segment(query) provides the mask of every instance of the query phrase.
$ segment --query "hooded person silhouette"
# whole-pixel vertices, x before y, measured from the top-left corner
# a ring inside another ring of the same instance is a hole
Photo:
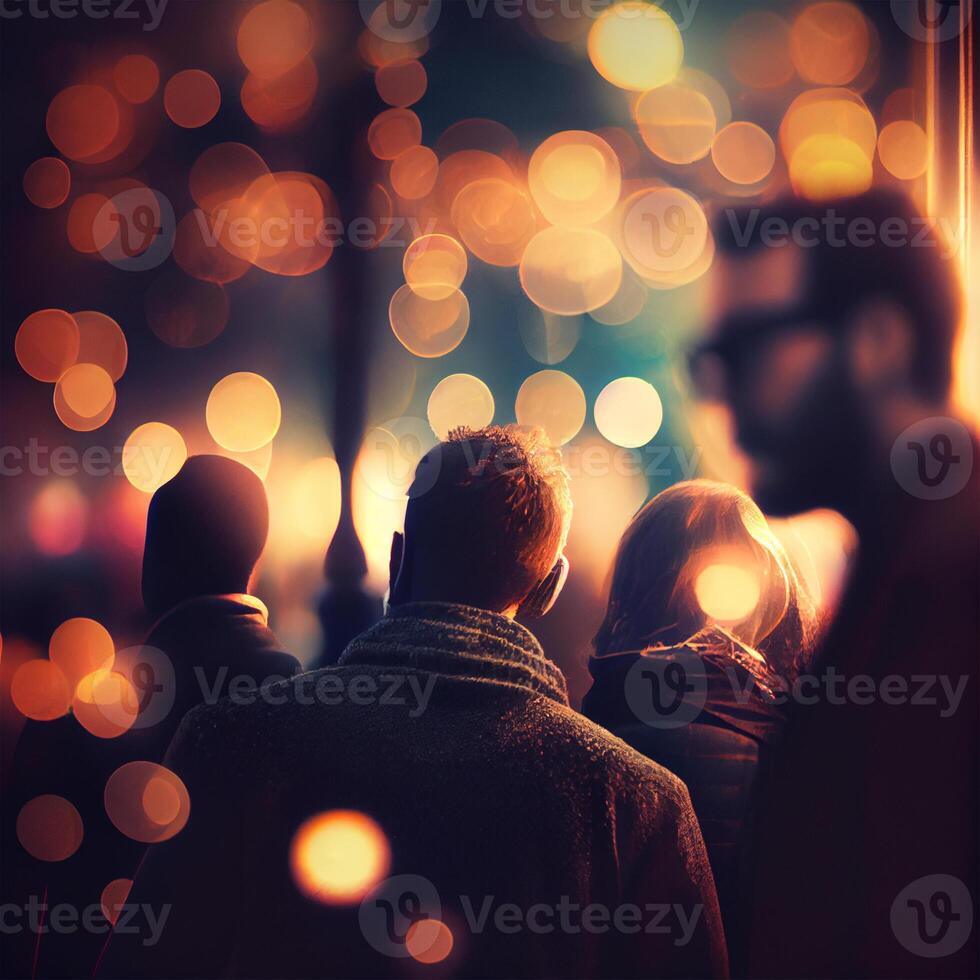
[[[153,494],[148,513],[142,577],[145,610],[153,622],[144,644],[117,652],[111,669],[128,679],[131,705],[103,705],[104,722],[132,711],[128,729],[111,737],[72,713],[52,722],[28,722],[15,752],[10,798],[4,801],[5,900],[29,909],[32,895],[50,910],[67,904],[77,909],[98,908],[100,893],[108,881],[133,878],[145,846],[124,836],[109,819],[102,799],[108,777],[133,760],[161,763],[183,716],[194,706],[227,698],[248,700],[266,682],[290,677],[301,668],[297,660],[282,649],[268,624],[268,610],[247,588],[268,536],[268,506],[262,481],[246,466],[225,457],[203,455],[189,458],[176,476]],[[28,927],[4,949],[3,975],[54,977],[88,974],[95,964],[108,929],[46,930],[41,916],[36,933]],[[55,794],[69,800],[78,809],[85,829],[81,846],[68,860],[54,864],[39,861],[22,851],[13,826],[23,804],[43,794]]]

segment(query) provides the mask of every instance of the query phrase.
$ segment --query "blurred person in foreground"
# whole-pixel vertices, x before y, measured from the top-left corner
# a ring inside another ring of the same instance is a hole
[[[823,506],[844,514],[858,532],[859,550],[835,621],[822,643],[812,675],[790,701],[791,716],[762,819],[752,947],[752,971],[759,976],[902,977],[976,976],[978,718],[977,641],[980,630],[976,436],[957,418],[950,400],[953,352],[961,314],[960,293],[948,247],[902,195],[877,191],[846,200],[811,204],[793,201],[720,214],[715,231],[719,252],[713,275],[716,315],[709,338],[692,359],[693,376],[704,392],[728,403],[738,441],[754,466],[754,496],[766,514],[785,515]]]
[[[725,952],[712,876],[687,791],[678,780],[569,708],[564,678],[516,616],[544,615],[568,572],[563,550],[571,516],[568,483],[558,453],[537,430],[459,430],[421,459],[409,495],[403,534],[393,536],[389,606],[385,619],[352,642],[337,665],[268,687],[252,708],[226,702],[189,713],[172,747],[168,762],[187,783],[192,815],[182,834],[149,850],[130,900],[172,907],[160,944],[147,949],[131,936],[113,935],[101,971],[104,976],[384,977],[409,975],[427,961],[442,976],[712,976],[726,973]]]
[[[98,692],[124,690],[92,683],[94,703],[102,705],[106,720],[119,725],[114,737],[98,737],[69,715],[52,722],[28,722],[16,750],[10,801],[5,801],[5,857],[12,890],[26,901],[43,895],[48,917],[56,906],[95,910],[98,928],[50,929],[40,917],[40,936],[29,929],[5,943],[4,972],[7,976],[72,977],[91,974],[109,926],[98,912],[101,891],[110,880],[133,877],[145,845],[127,838],[109,821],[102,798],[107,779],[122,765],[136,760],[161,762],[184,714],[193,706],[234,694],[243,697],[269,680],[293,676],[300,663],[282,649],[267,623],[268,613],[262,601],[249,594],[249,584],[268,535],[268,507],[263,483],[248,467],[224,457],[203,455],[189,458],[175,477],[154,492],[148,512],[141,585],[146,612],[152,623],[144,645],[117,652],[111,669],[128,680],[121,701],[106,699]],[[85,829],[82,844],[70,858],[54,865],[25,855],[14,834],[13,821],[22,804],[46,792],[63,796],[78,808]]]
[[[594,640],[595,654],[588,665],[595,682],[583,701],[584,714],[678,776],[687,785],[709,854],[723,916],[733,975],[743,972],[750,915],[756,805],[784,724],[783,705],[786,689],[808,663],[815,630],[815,609],[784,549],[752,499],[731,485],[704,480],[680,482],[659,494],[638,513],[626,531],[617,552],[606,615]]]

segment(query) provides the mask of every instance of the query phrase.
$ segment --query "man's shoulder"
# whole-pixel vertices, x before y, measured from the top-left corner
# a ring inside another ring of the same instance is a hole
[[[547,717],[544,725],[548,730],[550,744],[584,770],[592,772],[598,780],[610,782],[620,795],[652,798],[684,808],[689,801],[687,788],[681,780],[662,766],[643,755],[612,733],[571,708],[541,699],[535,699],[534,710]]]
[[[194,708],[184,717],[175,745],[182,757],[217,757],[226,762],[237,756],[248,766],[261,758],[291,752],[316,753],[321,746],[333,751],[349,736],[363,740],[376,724],[384,728],[417,721],[420,716],[408,703],[402,711],[384,712],[384,725],[378,721],[382,712],[373,713],[370,723],[360,713],[365,705],[384,705],[398,698],[418,697],[420,710],[428,704],[432,675],[411,671],[404,675],[419,678],[414,691],[407,682],[395,693],[386,685],[391,675],[382,668],[359,665],[326,667],[230,694],[223,699]],[[549,772],[560,772],[565,778],[590,781],[617,798],[655,801],[670,810],[689,806],[688,790],[678,778],[572,708],[545,695],[510,701],[501,717],[486,720],[500,751],[519,753],[525,760],[533,759]],[[425,726],[425,737],[435,737],[442,725]],[[441,712],[453,710],[443,704]]]
[[[230,682],[223,697],[209,700],[194,707],[184,715],[174,744],[184,753],[191,751],[203,751],[209,754],[233,754],[249,744],[251,734],[260,734],[265,744],[273,742],[279,732],[298,732],[306,728],[310,707],[323,700],[323,689],[331,686],[330,681],[336,677],[336,684],[342,680],[343,668],[329,667],[315,671],[276,677],[257,685],[254,678],[244,675]]]

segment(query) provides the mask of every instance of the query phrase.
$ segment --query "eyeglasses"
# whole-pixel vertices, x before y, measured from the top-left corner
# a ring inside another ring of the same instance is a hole
[[[688,371],[697,396],[708,401],[724,401],[731,384],[740,382],[777,337],[804,330],[827,330],[825,318],[813,311],[798,310],[793,312],[767,315],[745,315],[726,319],[719,326],[716,337],[694,348],[688,355]]]

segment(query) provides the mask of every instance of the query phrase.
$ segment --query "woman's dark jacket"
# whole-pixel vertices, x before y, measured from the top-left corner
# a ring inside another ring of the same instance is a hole
[[[744,963],[751,884],[754,818],[758,796],[783,720],[778,704],[779,682],[762,660],[721,629],[709,628],[680,646],[619,653],[590,659],[590,670],[595,682],[583,701],[584,714],[675,774],[687,784],[708,850],[725,926],[733,975]]]

